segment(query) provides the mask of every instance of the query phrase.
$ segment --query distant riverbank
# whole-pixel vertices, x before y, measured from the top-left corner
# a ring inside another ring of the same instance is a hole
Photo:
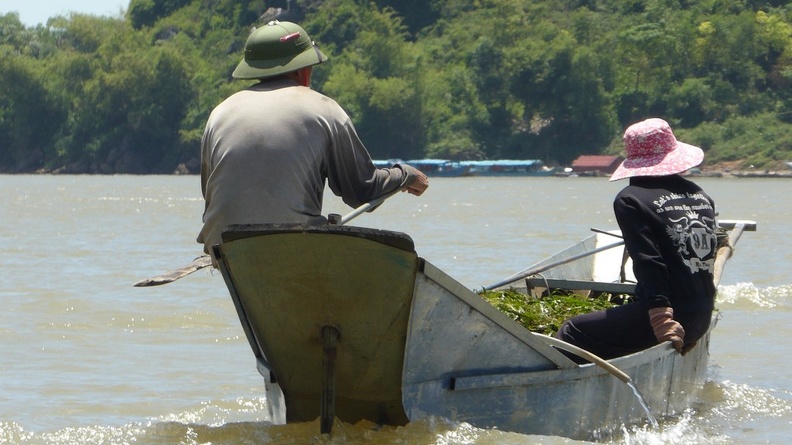
[[[769,169],[761,169],[751,166],[745,167],[745,161],[736,161],[728,163],[721,163],[710,166],[704,166],[689,173],[690,176],[721,177],[756,178],[792,178],[792,167],[787,164],[789,168]]]

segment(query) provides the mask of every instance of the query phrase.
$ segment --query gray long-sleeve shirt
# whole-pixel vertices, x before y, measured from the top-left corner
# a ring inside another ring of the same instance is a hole
[[[260,83],[229,97],[213,110],[208,120],[202,140],[201,184],[205,202],[204,225],[196,241],[204,244],[204,251],[211,252],[211,246],[220,243],[222,230],[231,224],[279,223],[323,224],[327,220],[321,215],[323,194],[326,179],[331,190],[353,208],[413,182],[418,171],[406,165],[385,169],[375,168],[366,149],[360,140],[348,115],[335,101],[311,89],[286,78],[279,78]]]

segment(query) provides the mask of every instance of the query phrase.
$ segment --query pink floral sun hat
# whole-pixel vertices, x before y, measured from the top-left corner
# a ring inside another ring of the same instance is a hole
[[[609,181],[613,181],[636,176],[663,176],[681,173],[700,164],[703,160],[704,154],[700,148],[680,142],[675,137],[668,123],[662,119],[656,118],[650,118],[629,127],[625,132],[623,138],[626,149],[627,157],[612,175]]]

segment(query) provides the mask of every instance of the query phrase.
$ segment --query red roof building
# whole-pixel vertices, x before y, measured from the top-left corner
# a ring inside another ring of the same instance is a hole
[[[601,173],[610,175],[616,170],[623,160],[624,158],[620,156],[600,155],[582,155],[573,161],[571,166],[572,172],[579,173]]]

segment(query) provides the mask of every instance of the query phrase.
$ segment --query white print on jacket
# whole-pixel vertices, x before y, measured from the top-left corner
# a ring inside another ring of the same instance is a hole
[[[713,270],[714,262],[714,255],[709,255],[715,251],[717,241],[715,233],[707,223],[713,223],[713,219],[706,217],[701,217],[697,212],[689,211],[685,216],[675,220],[669,220],[672,224],[665,229],[667,233],[676,247],[684,262],[693,274],[701,270]],[[710,256],[708,260],[701,259]]]

